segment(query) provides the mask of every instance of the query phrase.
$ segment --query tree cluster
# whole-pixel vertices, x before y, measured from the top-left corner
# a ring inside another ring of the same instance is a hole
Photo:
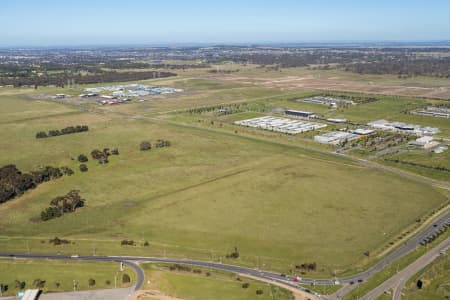
[[[14,165],[7,165],[0,168],[0,204],[22,194],[26,191],[34,188],[41,183],[62,177],[65,174],[70,176],[74,173],[69,167],[58,168],[47,166],[39,170],[28,173],[23,173]]]
[[[108,148],[104,148],[102,151],[98,149],[95,149],[91,151],[91,157],[95,160],[96,160],[101,164],[106,164],[109,162],[108,157],[112,155],[119,155],[119,150],[116,148],[112,150],[111,150]],[[80,161],[80,156],[79,159]],[[80,168],[81,170],[81,165]]]
[[[296,269],[298,269],[310,271],[316,271],[317,267],[317,266],[316,262],[312,262],[314,263],[305,263],[298,265],[295,266]]]
[[[49,130],[47,133],[43,131],[36,133],[36,138],[45,138],[63,135],[71,134],[76,133],[85,132],[89,131],[89,127],[86,125],[78,125],[76,126],[71,126],[64,128],[60,130]]]
[[[50,206],[41,212],[41,220],[46,221],[50,220],[54,218],[60,217],[67,213],[75,212],[77,208],[83,207],[85,203],[85,199],[82,199],[77,190],[72,190],[67,194],[63,196],[59,196],[50,201]]]
[[[171,142],[167,140],[158,139],[155,143],[154,146],[156,148],[170,147],[171,146]],[[148,141],[142,141],[140,144],[140,150],[142,151],[146,151],[151,150],[152,146],[152,144]]]
[[[171,142],[167,140],[164,140],[158,139],[155,144],[155,148],[171,147],[169,146],[171,146]]]
[[[65,239],[61,239],[57,237],[54,238],[49,240],[49,243],[55,245],[55,246],[58,245],[70,244],[70,241]]]
[[[122,246],[128,245],[129,246],[134,246],[135,244],[136,243],[132,240],[122,240],[121,243]]]

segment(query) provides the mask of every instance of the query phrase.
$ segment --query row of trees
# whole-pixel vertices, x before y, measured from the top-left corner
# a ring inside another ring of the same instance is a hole
[[[60,130],[49,130],[48,133],[41,131],[36,134],[36,138],[46,138],[50,137],[63,135],[76,133],[85,132],[89,131],[89,127],[86,125],[78,125],[76,126],[71,126],[64,128]]]
[[[22,194],[26,191],[34,188],[41,183],[62,177],[64,175],[70,176],[75,172],[67,167],[58,168],[47,166],[31,173],[22,173],[15,165],[11,164],[12,165],[7,165],[0,168],[0,204]]]
[[[316,262],[311,262],[313,263],[305,263],[297,265],[294,267],[297,269],[311,271],[316,271],[317,267],[317,266]]]
[[[85,203],[85,199],[82,199],[80,195],[78,190],[72,190],[67,194],[63,196],[59,196],[55,198],[50,201],[50,206],[41,212],[41,220],[46,221],[50,220],[54,218],[60,217],[67,213],[75,212],[77,208],[83,207]]]
[[[81,72],[77,74],[59,73],[48,73],[47,76],[37,76],[33,73],[25,76],[18,76],[10,77],[0,76],[0,85],[13,85],[14,87],[29,86],[33,86],[36,88],[39,86],[45,86],[54,85],[63,88],[68,81],[73,81],[78,84],[91,84],[107,82],[117,82],[136,81],[175,76],[178,75],[172,72],[154,71],[128,71],[124,72],[110,71],[102,71],[94,74],[82,74]]]
[[[402,75],[403,77],[422,76],[445,77],[450,79],[450,58],[430,59],[410,60],[390,60],[388,59],[374,62],[358,63],[346,64],[341,67],[347,71],[362,74],[385,74]]]
[[[413,162],[405,161],[397,159],[384,159],[384,161],[389,162],[398,163],[411,166],[429,169],[446,172],[449,172],[450,174],[450,169],[443,166],[434,166],[417,163]]]
[[[45,286],[47,282],[46,280],[39,278],[33,280],[32,285],[35,288],[43,289]],[[27,285],[25,281],[22,281],[17,279],[14,281],[14,285],[15,289],[19,290],[23,290],[25,289]],[[123,284],[127,284],[131,282],[131,277],[127,274],[126,273],[122,275],[122,282]],[[2,283],[0,283],[0,293],[6,293],[9,289],[9,285]],[[94,278],[89,278],[88,280],[88,284],[91,288],[92,287],[96,286],[97,282]],[[61,282],[57,281],[54,282],[54,288],[59,289],[61,285]],[[112,281],[108,280],[104,280],[106,285],[110,285]],[[79,285],[77,281],[74,282],[75,286]]]

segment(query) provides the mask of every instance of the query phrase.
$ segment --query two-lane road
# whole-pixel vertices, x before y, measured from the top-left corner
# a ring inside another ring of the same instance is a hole
[[[450,246],[450,239],[449,237],[437,246],[430,250],[411,264],[401,271],[392,277],[387,280],[363,297],[362,300],[370,300],[375,299],[380,296],[386,291],[392,288],[394,289],[393,300],[400,300],[403,287],[409,279],[421,270],[426,266],[431,263],[439,256],[442,251],[446,251]]]
[[[290,278],[278,273],[253,269],[240,266],[224,264],[216,262],[204,261],[185,259],[177,259],[150,257],[118,256],[80,256],[74,257],[61,255],[27,254],[14,254],[6,253],[0,255],[0,257],[10,258],[49,259],[73,260],[125,262],[130,267],[134,269],[137,274],[137,282],[134,290],[140,289],[144,281],[144,274],[141,268],[136,263],[141,262],[164,263],[183,264],[226,271],[238,274],[246,275],[263,280],[270,281],[276,284],[281,284],[304,291],[306,290],[302,288]],[[421,246],[421,242],[443,230],[450,225],[450,210],[442,215],[423,230],[418,233],[412,238],[369,269],[356,275],[340,278],[321,279],[303,278],[301,284],[333,285],[337,279],[340,284],[348,284],[346,289],[340,291],[333,296],[340,298],[346,294],[351,289],[380,271],[386,266]]]

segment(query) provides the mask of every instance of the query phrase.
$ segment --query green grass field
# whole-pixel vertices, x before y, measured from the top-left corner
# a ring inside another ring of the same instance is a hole
[[[310,94],[289,92],[214,81],[179,77],[165,79],[160,82],[184,88],[185,92],[177,96],[112,107],[92,107],[91,112],[81,112],[79,106],[48,101],[41,101],[18,95],[0,96],[1,120],[0,165],[15,164],[24,171],[31,171],[45,165],[68,166],[75,170],[75,175],[46,183],[16,199],[0,205],[0,251],[27,251],[44,253],[89,254],[161,255],[207,259],[270,269],[288,273],[298,263],[317,262],[318,270],[308,275],[318,277],[353,272],[373,262],[373,258],[367,258],[363,253],[380,251],[392,242],[402,230],[448,201],[448,195],[427,185],[411,181],[392,174],[363,167],[349,160],[296,147],[297,139],[290,145],[283,143],[286,137],[269,135],[263,140],[225,130],[161,122],[147,117],[165,118],[170,111],[187,108],[245,101],[263,102],[274,107],[302,104],[290,100],[294,97]],[[54,197],[77,188],[86,200],[86,206],[75,213],[46,222],[35,221]],[[363,117],[363,105],[343,111],[342,115],[361,120],[377,117],[392,109],[392,116],[399,116],[399,110],[417,106],[416,100],[394,101],[384,98],[367,107],[367,112]],[[89,172],[79,173],[76,157],[104,147],[119,148],[120,155],[111,157],[109,164],[103,166],[92,160],[88,161]],[[89,125],[89,132],[36,140],[35,133],[79,124]],[[139,152],[139,144],[143,139],[155,142],[158,138],[172,141],[172,147]],[[51,246],[45,241],[56,236],[74,241],[71,245]],[[241,256],[237,261],[224,258],[237,246]],[[119,244],[122,239],[134,239],[138,245],[124,247]],[[224,123],[231,122],[234,116],[226,116]],[[149,241],[150,247],[142,247],[143,241]],[[183,122],[184,115],[174,115]],[[238,117],[253,116],[251,112]]]
[[[17,260],[0,259],[0,283],[8,286],[8,291],[3,295],[16,295],[20,290],[15,281],[25,282],[25,289],[31,289],[36,288],[33,282],[37,279],[44,280],[46,285],[41,289],[45,292],[51,292],[74,291],[74,279],[76,282],[76,290],[84,290],[106,288],[114,288],[115,284],[115,276],[117,272],[117,287],[125,287],[129,286],[135,282],[135,275],[133,270],[126,269],[122,272],[119,272],[119,265],[114,263],[100,263],[80,262],[72,261],[68,262],[64,261],[40,260],[41,261],[16,259]],[[122,284],[122,278],[123,274],[128,274],[131,279],[131,284]],[[89,286],[89,279],[95,279],[95,286]]]
[[[201,272],[200,275],[192,272],[170,271],[167,266],[143,265],[145,271],[147,283],[144,285],[143,290],[157,290],[166,295],[185,300],[207,300],[211,299],[224,300],[244,300],[258,299],[267,300],[271,299],[288,300],[292,299],[292,294],[283,289],[249,279],[243,278],[237,280],[237,276],[233,274],[202,269],[195,269]],[[264,292],[260,295],[255,294],[258,289]],[[248,289],[241,286],[245,283],[249,283]],[[144,295],[143,299],[153,299],[150,297],[146,298]]]
[[[1,250],[23,250],[24,240],[29,239],[30,247],[41,252],[92,253],[93,243],[98,254],[152,254],[166,251],[175,255],[186,255],[217,260],[224,256],[237,246],[242,258],[231,262],[255,266],[258,255],[263,268],[287,271],[297,263],[316,261],[320,270],[313,276],[328,275],[333,271],[342,272],[354,269],[355,265],[369,263],[362,253],[388,243],[400,230],[445,201],[447,197],[434,189],[396,176],[358,166],[349,161],[292,147],[214,132],[172,125],[163,125],[112,115],[79,113],[67,116],[52,116],[2,124],[2,146],[0,150],[0,164],[16,163],[23,171],[32,170],[42,165],[70,166],[76,171],[75,175],[47,183],[0,207],[0,227],[3,238],[0,242]],[[47,222],[32,222],[53,197],[67,193],[70,189],[79,189],[83,197],[87,199],[86,206],[75,213]],[[89,172],[83,174],[77,171],[78,163],[72,159],[82,153],[89,154],[93,148],[119,147],[121,154],[104,167],[93,161],[88,162]],[[38,140],[33,137],[36,131],[63,127],[81,123],[91,126],[90,132]],[[138,148],[140,141],[147,139],[154,141],[159,138],[169,139],[173,146],[166,149],[155,149],[147,153],[140,152]],[[75,245],[57,247],[51,246],[39,247],[39,239],[46,239],[57,236],[76,241]],[[126,248],[119,245],[121,239],[147,240],[154,246],[149,249],[138,247]],[[22,106],[24,100],[14,100]]]

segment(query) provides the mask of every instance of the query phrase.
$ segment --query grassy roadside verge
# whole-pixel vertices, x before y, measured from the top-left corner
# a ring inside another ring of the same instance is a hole
[[[445,233],[440,236],[435,240],[427,246],[422,246],[418,248],[404,257],[396,261],[388,266],[365,282],[361,284],[342,299],[347,300],[358,299],[365,295],[372,290],[394,275],[399,271],[403,269],[427,252],[427,250],[432,248],[450,236],[450,232],[446,231]]]
[[[40,287],[45,293],[50,292],[74,291],[74,284],[76,290],[89,290],[111,288],[115,288],[115,277],[117,273],[117,287],[127,287],[132,285],[135,280],[135,274],[133,270],[127,268],[122,272],[119,271],[119,265],[115,263],[107,263],[70,261],[14,259],[0,259],[0,283],[7,286],[7,291],[3,293],[3,296],[12,296],[25,289],[30,289]],[[123,277],[126,273],[131,279],[131,283],[123,283]],[[37,284],[37,280],[41,280],[41,285]],[[21,287],[21,283],[25,285]]]

